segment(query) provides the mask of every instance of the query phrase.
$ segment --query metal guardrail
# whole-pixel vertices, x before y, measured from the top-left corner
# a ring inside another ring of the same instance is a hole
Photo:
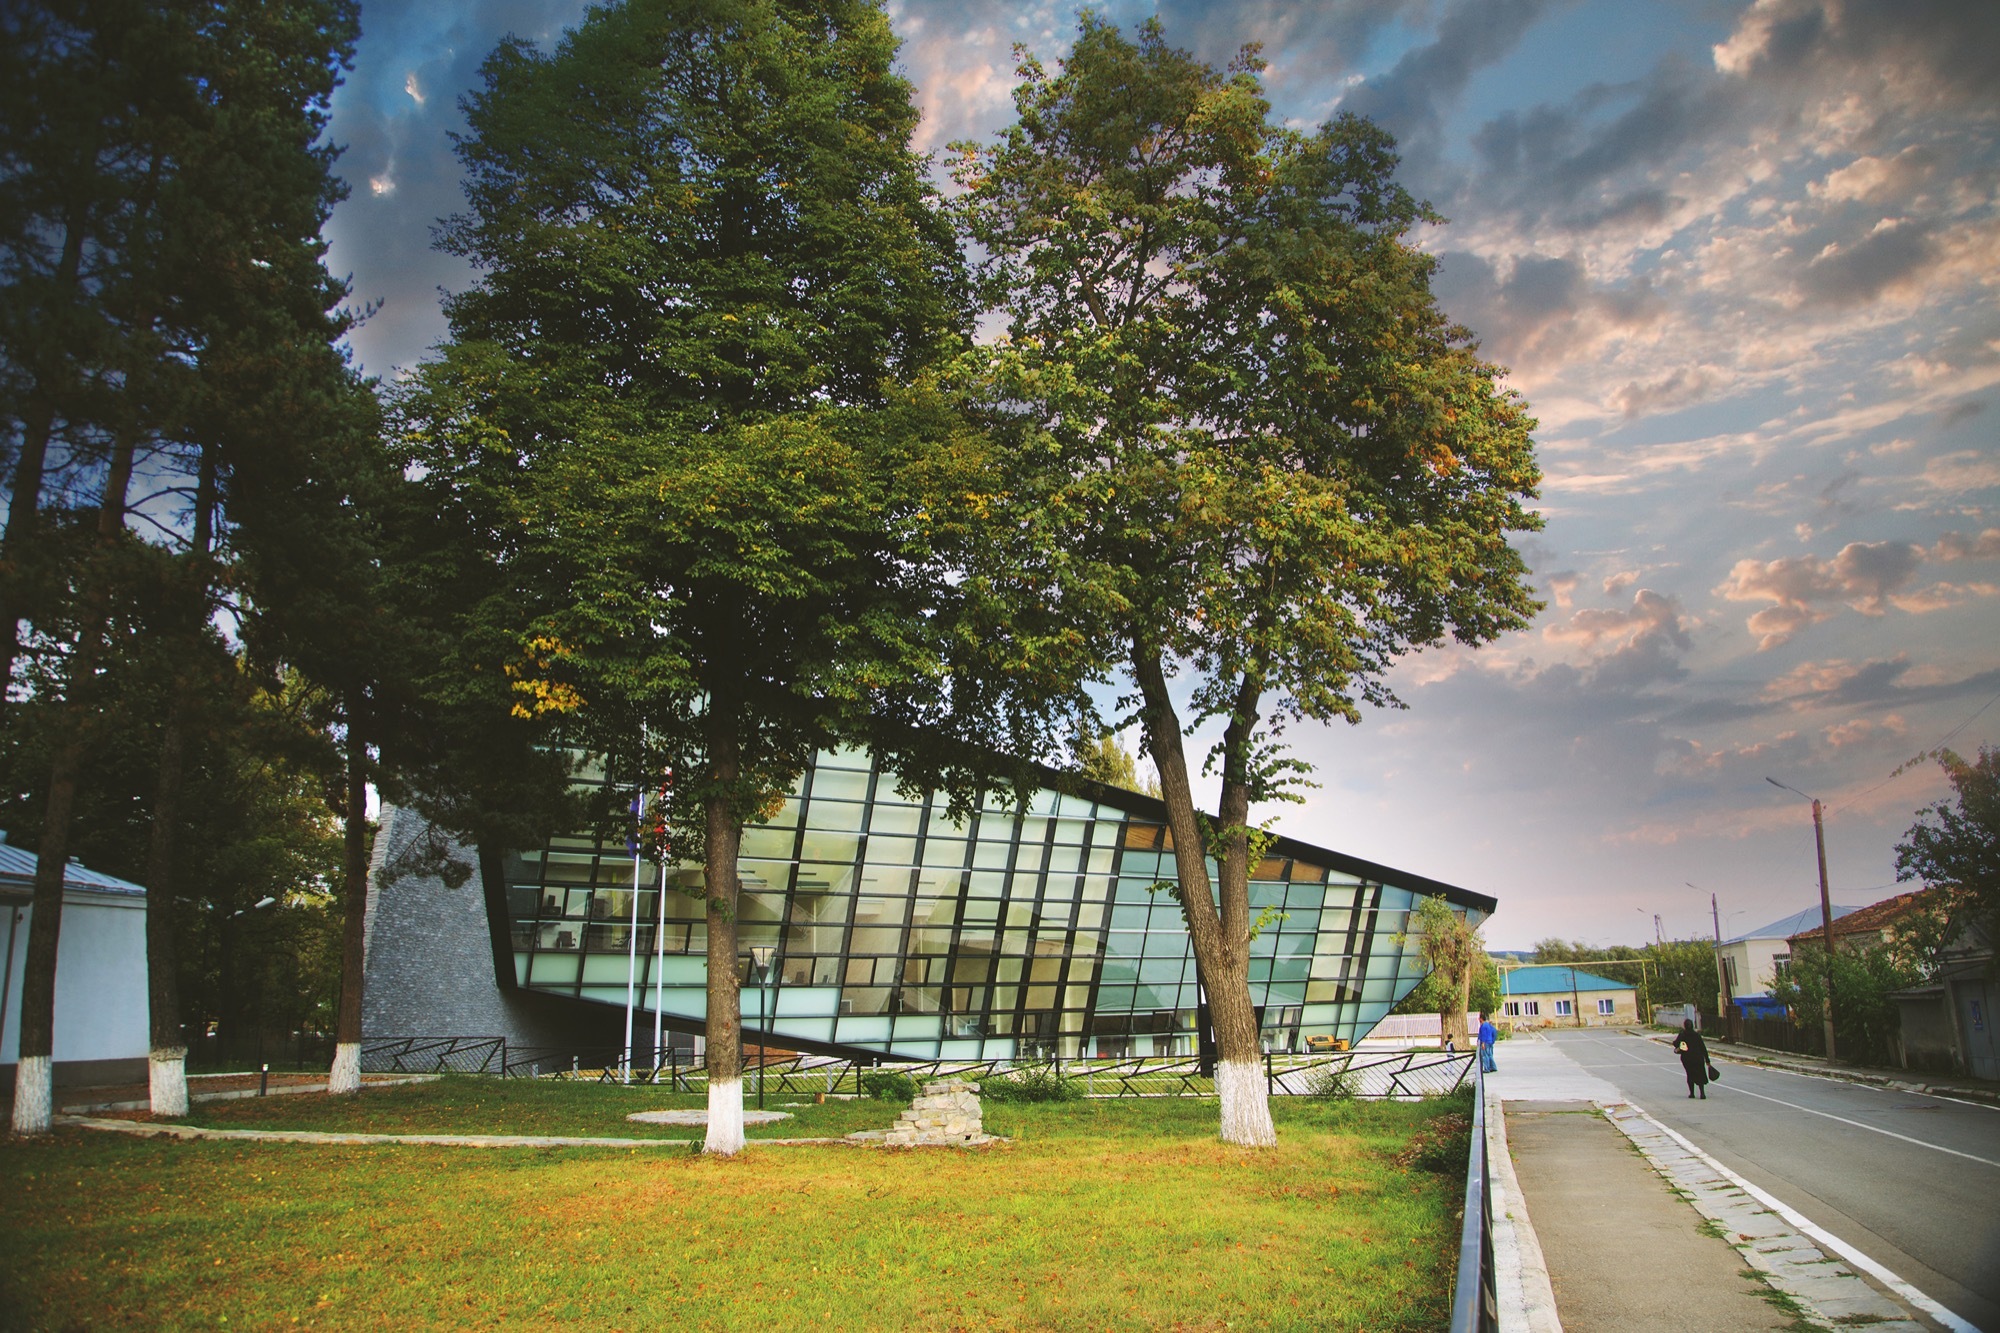
[[[1451,1333],[1498,1333],[1497,1291],[1493,1252],[1490,1174],[1486,1151],[1484,1075],[1476,1069],[1473,1075],[1474,1100],[1457,1273],[1455,1282]]]
[[[951,1076],[979,1081],[1037,1069],[1080,1084],[1087,1098],[1215,1097],[1214,1082],[1195,1057],[1135,1057],[1119,1059],[953,1060],[856,1062],[826,1056],[790,1055],[763,1062],[761,1072],[768,1096],[858,1095],[865,1075],[874,1070],[901,1072],[919,1083]],[[362,1068],[369,1072],[430,1073],[454,1072],[667,1086],[686,1094],[706,1091],[708,1074],[702,1064],[663,1050],[659,1065],[650,1049],[629,1065],[624,1047],[524,1046],[493,1036],[380,1037],[363,1044]],[[1273,1096],[1343,1095],[1364,1099],[1410,1099],[1454,1093],[1477,1074],[1474,1054],[1406,1049],[1389,1051],[1353,1051],[1317,1056],[1266,1055],[1267,1091]],[[755,1060],[745,1062],[744,1076],[759,1072]]]
[[[383,1073],[503,1073],[507,1052],[506,1038],[494,1036],[451,1036],[447,1037],[401,1037],[377,1038],[363,1043],[359,1065],[364,1072]]]

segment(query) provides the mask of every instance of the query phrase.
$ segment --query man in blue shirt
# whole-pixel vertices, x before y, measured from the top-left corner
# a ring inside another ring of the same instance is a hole
[[[1481,1012],[1481,1021],[1477,1034],[1482,1072],[1496,1072],[1496,1065],[1494,1057],[1494,1047],[1497,1040],[1497,1030],[1486,1013]]]

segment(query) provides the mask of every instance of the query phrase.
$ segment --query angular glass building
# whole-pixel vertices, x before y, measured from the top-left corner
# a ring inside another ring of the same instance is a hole
[[[952,821],[943,803],[909,802],[863,752],[823,753],[775,817],[745,831],[738,940],[746,965],[755,947],[776,950],[768,982],[744,986],[742,1008],[747,1040],[793,1049],[908,1059],[1193,1054],[1200,1006],[1195,965],[1177,903],[1163,888],[1177,877],[1162,803],[1140,794],[1046,774],[1050,785],[1021,805],[993,798],[969,821]],[[540,850],[507,858],[506,935],[517,989],[624,1008],[630,988],[641,1011],[659,1007],[668,1028],[699,1032],[705,1011],[705,930],[699,866],[671,865],[638,864],[624,841],[560,836]],[[1442,895],[1476,924],[1495,909],[1491,898],[1283,837],[1252,872],[1251,908],[1264,922],[1252,946],[1251,990],[1271,1050],[1301,1050],[1310,1034],[1359,1040],[1420,980],[1413,942],[1403,938],[1408,912],[1423,895]]]

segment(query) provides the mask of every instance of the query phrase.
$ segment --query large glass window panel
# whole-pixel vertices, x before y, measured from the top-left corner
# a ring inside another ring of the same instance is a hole
[[[1181,980],[1184,963],[1182,959],[1159,959],[1147,958],[1140,963],[1139,980],[1144,983],[1155,984],[1177,983]]]
[[[963,872],[953,869],[925,868],[917,871],[915,878],[915,895],[921,899],[956,899],[962,886]]]
[[[842,1015],[875,1015],[888,1013],[891,986],[850,986],[843,991],[840,1003]]]
[[[961,919],[967,923],[992,923],[997,921],[1001,905],[996,899],[968,898],[963,904],[961,911]]]
[[[967,843],[956,839],[943,839],[933,836],[925,839],[920,863],[926,867],[949,868],[961,868],[967,863]]]
[[[973,866],[982,869],[1004,869],[1008,864],[1013,848],[1011,842],[982,841],[974,844]]]
[[[546,882],[560,884],[589,883],[593,878],[595,862],[595,857],[587,853],[550,852],[543,878]]]
[[[1076,846],[1057,845],[1049,850],[1046,860],[1046,869],[1052,875],[1062,874],[1073,875],[1081,868],[1083,849]]]
[[[744,830],[740,854],[745,858],[765,858],[789,860],[794,853],[795,833],[792,829],[776,829],[765,827],[749,827]]]
[[[957,917],[959,903],[954,899],[928,899],[920,897],[914,901],[912,920],[919,925],[927,925],[948,930]]]
[[[811,804],[816,806],[823,800],[864,800],[868,794],[869,773],[859,770],[819,767],[813,774],[810,790]]]
[[[931,806],[931,816],[926,835],[933,838],[968,839],[972,836],[972,826],[975,821],[971,818],[955,819],[949,813],[945,801],[941,798]]]
[[[1027,874],[1035,872],[1042,867],[1045,849],[1040,843],[1024,843],[1018,849],[1014,865],[1015,874]]]
[[[858,926],[853,931],[850,951],[855,954],[893,954],[899,950],[901,937],[900,928],[870,928]]]
[[[796,882],[796,896],[801,899],[816,897],[845,897],[853,892],[855,869],[850,864],[802,863],[799,867]]]
[[[1014,982],[1021,979],[1025,961],[1022,957],[1002,955],[994,960],[994,976],[998,982]]]
[[[572,953],[539,953],[534,955],[530,965],[529,984],[537,987],[556,986],[573,987],[577,982],[582,959],[580,954]]]
[[[890,833],[904,837],[916,837],[916,832],[924,820],[924,808],[919,805],[891,805],[885,801],[878,801],[868,816],[868,833]]]
[[[911,933],[907,952],[913,955],[924,954],[946,955],[950,953],[952,946],[953,931],[948,927],[940,929],[915,929]]]
[[[1146,902],[1135,903],[1120,901],[1113,904],[1110,925],[1114,931],[1131,930],[1136,931],[1146,929],[1150,915],[1150,904]]]
[[[899,925],[906,921],[909,913],[909,899],[899,896],[863,896],[856,898],[855,917],[856,925]]]
[[[913,837],[871,835],[867,844],[866,857],[868,864],[887,866],[908,866],[917,862],[917,840]]]
[[[1100,927],[1103,919],[1104,907],[1103,903],[1086,901],[1078,905],[1075,916],[1076,927],[1080,930],[1094,931]]]
[[[809,829],[803,835],[801,846],[801,859],[828,862],[853,862],[861,845],[858,834]]]

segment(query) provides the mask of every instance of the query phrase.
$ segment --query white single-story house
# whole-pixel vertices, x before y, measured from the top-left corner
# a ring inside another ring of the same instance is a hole
[[[1631,982],[1608,979],[1567,964],[1547,964],[1502,970],[1500,978],[1501,1012],[1497,1021],[1510,1027],[1627,1025],[1639,1022],[1636,984]]]
[[[53,1077],[58,1086],[146,1080],[149,1037],[144,887],[88,869],[72,857],[64,878],[64,903],[57,959]],[[0,960],[0,1084],[11,1090],[19,1054],[20,1012],[37,856],[8,843],[0,830],[0,934],[4,934],[4,960]]]
[[[1803,930],[1819,928],[1824,918],[1820,907],[1813,905],[1756,929],[1744,933],[1723,942],[1718,952],[1721,961],[1726,992],[1725,1002],[1740,996],[1768,996],[1779,966],[1791,958],[1790,938]],[[1858,909],[1852,906],[1833,905],[1830,912],[1836,921]]]

